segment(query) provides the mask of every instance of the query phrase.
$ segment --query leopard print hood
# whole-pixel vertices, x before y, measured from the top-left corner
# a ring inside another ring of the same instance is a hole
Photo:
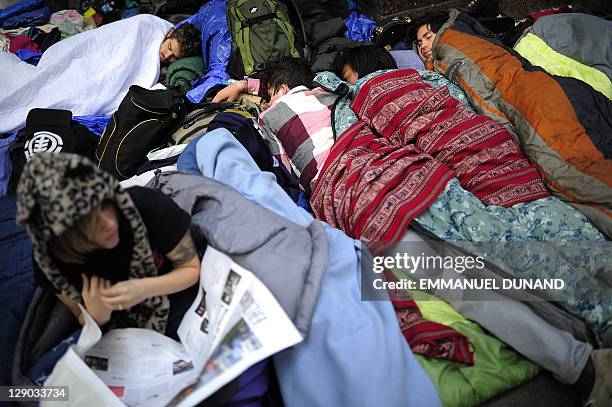
[[[130,278],[152,277],[157,275],[145,225],[129,194],[122,189],[116,179],[110,174],[98,168],[87,158],[73,154],[64,154],[42,153],[36,155],[26,163],[18,185],[17,194],[17,222],[24,223],[32,242],[34,251],[33,256],[43,272],[56,289],[77,303],[83,302],[80,293],[62,274],[48,252],[48,243],[53,235],[59,236],[73,225],[82,217],[101,205],[104,200],[112,200],[128,221],[134,237],[134,245],[129,274]],[[169,312],[169,301],[166,295],[150,298],[126,311],[123,320],[127,317],[130,326],[151,329],[164,334]],[[119,327],[115,317],[109,323],[111,327]]]

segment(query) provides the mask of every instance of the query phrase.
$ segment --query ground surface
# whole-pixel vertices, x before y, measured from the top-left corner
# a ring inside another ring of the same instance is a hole
[[[444,0],[440,1],[414,0],[377,0],[378,11],[381,16],[406,15],[414,18],[430,10],[446,10],[450,8],[460,8],[469,3],[469,0]],[[550,7],[569,3],[556,0],[499,0],[500,10],[503,14],[519,19],[524,18],[528,13]]]

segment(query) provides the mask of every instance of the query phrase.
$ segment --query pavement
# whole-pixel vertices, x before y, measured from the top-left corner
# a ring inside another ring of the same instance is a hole
[[[495,397],[480,405],[480,407],[582,407],[581,395],[575,388],[568,386],[564,386],[554,379],[551,374],[547,372],[543,372],[530,381],[523,384]]]
[[[470,0],[444,0],[440,1],[414,0],[377,0],[377,9],[379,17],[400,16],[408,15],[413,18],[430,11],[447,10],[451,8],[462,8],[468,4]],[[568,1],[550,0],[499,0],[499,4],[501,13],[512,17],[518,20],[525,18],[528,13],[568,3]]]

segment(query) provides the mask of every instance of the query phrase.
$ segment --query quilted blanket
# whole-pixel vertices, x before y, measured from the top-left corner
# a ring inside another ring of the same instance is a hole
[[[0,294],[3,304],[0,316],[0,385],[9,385],[15,347],[23,321],[35,288],[31,257],[32,246],[24,227],[16,224],[15,219],[16,205],[14,196],[0,197]]]

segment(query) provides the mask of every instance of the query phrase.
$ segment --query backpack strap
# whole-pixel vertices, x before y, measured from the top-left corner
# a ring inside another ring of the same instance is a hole
[[[272,19],[277,18],[277,13],[268,13],[270,14],[265,14],[257,17],[249,18],[240,23],[243,28],[252,26],[260,23],[264,21]]]
[[[306,32],[305,26],[300,10],[294,0],[289,0],[286,4],[287,6],[291,5],[298,19],[299,25],[303,38],[304,43],[303,52],[303,56],[305,60],[312,65],[312,59],[313,57],[312,52],[312,48],[308,36]]]

